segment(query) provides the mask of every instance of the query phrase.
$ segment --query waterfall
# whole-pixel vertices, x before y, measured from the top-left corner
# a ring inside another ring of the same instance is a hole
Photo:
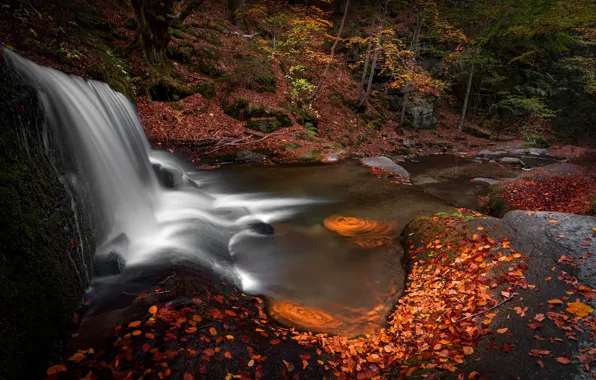
[[[128,266],[156,259],[165,254],[196,260],[223,274],[249,284],[252,291],[258,290],[254,280],[234,268],[234,257],[230,253],[230,241],[237,245],[240,237],[257,233],[247,227],[255,223],[270,223],[290,217],[306,204],[318,201],[310,199],[293,199],[237,194],[211,194],[201,189],[200,179],[196,181],[190,178],[175,158],[164,152],[152,151],[132,103],[122,94],[111,90],[107,84],[70,75],[31,62],[8,50],[4,50],[5,61],[28,85],[36,89],[45,115],[46,127],[50,130],[60,153],[77,163],[68,175],[72,183],[89,183],[106,231],[98,237],[96,257],[105,258],[116,253]]]

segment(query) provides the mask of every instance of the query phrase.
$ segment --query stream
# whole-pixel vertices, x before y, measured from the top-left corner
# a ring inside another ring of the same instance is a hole
[[[87,297],[91,305],[88,316],[100,315],[127,307],[139,293],[155,288],[174,265],[196,265],[208,271],[214,278],[232,283],[246,293],[263,296],[268,300],[270,314],[281,323],[312,331],[355,336],[370,332],[383,325],[391,309],[404,290],[406,275],[406,261],[399,240],[400,233],[407,223],[419,216],[454,211],[455,207],[477,208],[477,196],[486,193],[487,186],[471,182],[476,176],[503,179],[516,178],[521,170],[446,155],[424,157],[403,165],[411,174],[411,184],[400,184],[375,176],[355,160],[328,165],[278,165],[250,164],[198,171],[173,155],[150,147],[132,104],[121,94],[114,92],[104,83],[86,80],[37,65],[5,50],[6,60],[38,94],[46,116],[46,145],[49,134],[60,137],[58,147],[46,146],[49,152],[56,152],[74,163],[64,176],[68,186],[76,190],[85,183],[92,191],[102,229],[97,231],[93,278]],[[110,331],[114,326],[100,320],[101,328]]]

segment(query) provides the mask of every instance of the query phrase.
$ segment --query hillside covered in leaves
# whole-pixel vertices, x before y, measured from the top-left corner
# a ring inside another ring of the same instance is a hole
[[[531,143],[544,147],[593,141],[596,120],[595,43],[594,27],[596,11],[593,1],[440,1],[412,0],[407,2],[326,0],[314,2],[256,1],[161,1],[64,0],[57,2],[17,0],[7,2],[1,9],[0,43],[41,64],[106,82],[136,102],[149,136],[156,144],[178,149],[190,148],[193,160],[220,155],[222,160],[263,155],[277,160],[324,161],[331,156],[374,155],[398,156],[441,151],[474,151],[493,139],[513,146]]]

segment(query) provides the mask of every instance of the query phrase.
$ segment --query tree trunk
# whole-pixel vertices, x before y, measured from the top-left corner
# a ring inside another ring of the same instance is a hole
[[[348,13],[348,9],[350,4],[350,0],[347,0],[339,30],[336,38],[334,43],[331,48],[329,60],[322,75],[316,88],[310,97],[309,101],[312,103],[320,91],[323,86],[328,72],[332,62],[335,54],[335,50],[340,39],[345,23],[346,18]]]
[[[364,90],[364,85],[366,81],[368,69],[375,32],[377,14],[378,8],[373,14],[373,18],[371,24],[371,31],[367,48],[365,61],[362,73],[359,90],[358,96],[356,100],[357,105],[360,101]]]
[[[473,78],[474,68],[474,63],[472,63],[470,71],[469,76],[466,93],[462,110],[459,126],[460,129],[462,129],[464,125],[468,102],[471,90]]]
[[[388,8],[389,0],[387,0],[385,4],[384,10],[379,29],[378,40],[377,45],[371,66],[371,69],[368,81],[367,89],[363,97],[360,101],[357,107],[359,108],[363,106],[367,100],[369,96],[372,89],[372,83],[375,75],[376,65],[381,46],[384,26]]]
[[[170,25],[174,22],[182,23],[186,18],[202,4],[204,0],[191,0],[179,2],[176,0],[131,0],[137,21],[137,37],[142,44],[146,57],[150,64],[158,66],[167,63],[166,50],[167,46],[171,40],[171,36],[169,31]],[[175,15],[175,8],[177,5],[181,6],[179,13]]]
[[[408,70],[410,70],[415,61],[418,54],[419,46],[419,40],[421,32],[422,26],[422,15],[423,9],[418,9],[417,22],[416,29],[415,29],[410,48],[413,54],[408,61]],[[406,115],[409,97],[409,81],[406,81],[404,89],[403,103],[402,108],[402,112],[400,121],[400,125],[403,125]]]

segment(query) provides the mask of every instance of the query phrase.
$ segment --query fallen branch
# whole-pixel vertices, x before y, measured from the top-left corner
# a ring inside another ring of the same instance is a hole
[[[243,142],[249,139],[254,136],[248,136],[221,144],[219,144],[211,150],[204,153],[206,155],[208,155],[223,149],[230,146],[238,146],[257,143],[261,142],[275,135],[279,135],[281,133],[274,132],[269,134],[258,140],[253,141]]]
[[[516,292],[501,302],[488,309],[471,315],[467,317],[460,320],[460,322],[462,322],[476,316],[479,316],[486,313],[491,311],[500,306],[508,302],[512,299],[514,298],[514,296],[518,295]]]
[[[255,37],[261,33],[259,32],[258,32],[250,34],[242,34],[238,32],[228,32],[229,34],[237,36],[241,38],[246,38],[250,40],[251,39]]]

